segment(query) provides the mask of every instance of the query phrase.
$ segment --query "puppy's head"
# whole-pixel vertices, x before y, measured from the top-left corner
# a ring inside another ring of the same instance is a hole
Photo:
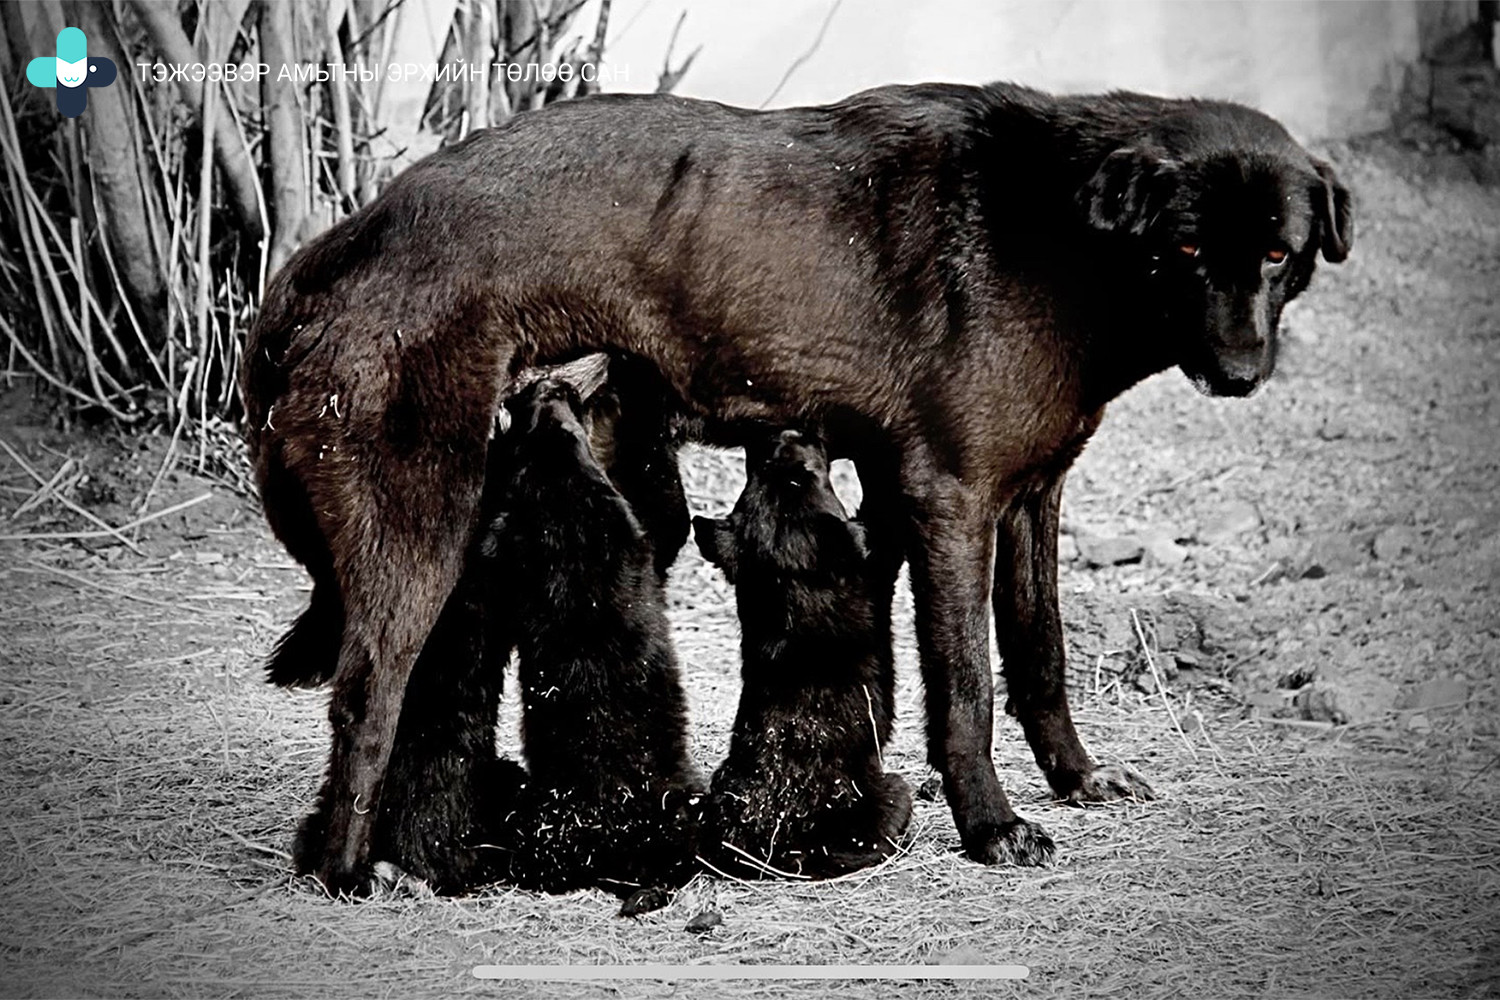
[[[1194,102],[1178,116],[1161,123],[1138,141],[1108,154],[1078,196],[1091,227],[1118,236],[1139,272],[1177,363],[1200,390],[1214,395],[1247,396],[1274,370],[1278,322],[1284,306],[1307,286],[1319,254],[1330,263],[1346,259],[1353,239],[1352,198],[1329,165],[1306,154],[1273,119],[1235,105]]]
[[[748,566],[788,573],[853,570],[868,558],[863,526],[849,518],[832,487],[826,448],[817,434],[796,430],[779,430],[747,445],[747,484],[728,519],[693,518],[695,539],[704,557],[721,568],[732,583]]]
[[[567,382],[557,378],[545,377],[535,380],[505,401],[505,406],[509,413],[512,427],[524,434],[532,434],[545,429],[560,430],[587,442],[587,433],[582,421],[583,406],[579,393]]]

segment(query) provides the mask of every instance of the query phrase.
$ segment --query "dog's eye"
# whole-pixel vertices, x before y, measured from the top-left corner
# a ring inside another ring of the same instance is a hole
[[[1287,249],[1277,247],[1266,251],[1266,260],[1273,265],[1278,265],[1284,262],[1288,255]]]
[[[1187,256],[1196,258],[1200,252],[1200,248],[1195,244],[1188,243],[1179,246],[1179,251]]]

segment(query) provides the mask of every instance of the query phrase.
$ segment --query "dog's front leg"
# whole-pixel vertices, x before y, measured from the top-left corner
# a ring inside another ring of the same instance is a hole
[[[1057,596],[1057,544],[1059,512],[1064,473],[1058,473],[1019,493],[997,521],[993,596],[997,640],[1008,691],[1007,710],[1019,719],[1037,762],[1057,795],[1072,802],[1098,802],[1127,797],[1154,798],[1151,787],[1141,775],[1121,765],[1095,766],[1076,733],[1067,701],[1064,638]]]
[[[973,489],[945,474],[926,476],[919,492],[909,484],[906,493],[914,498],[916,539],[910,554],[911,581],[915,602],[917,634],[927,701],[929,762],[943,774],[945,792],[967,855],[984,863],[1046,864],[1054,855],[1053,841],[1040,827],[1015,815],[999,782],[992,763],[993,687],[988,649],[990,569],[994,535],[992,516]]]

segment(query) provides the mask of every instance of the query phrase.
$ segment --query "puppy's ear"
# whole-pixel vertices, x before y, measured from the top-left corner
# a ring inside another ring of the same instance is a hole
[[[1163,153],[1144,148],[1126,147],[1112,152],[1078,193],[1077,198],[1091,225],[1103,231],[1121,231],[1139,235],[1146,231],[1169,200],[1174,189],[1178,164]]]
[[[721,569],[732,584],[734,581],[735,555],[735,540],[732,527],[727,519],[712,519],[695,515],[692,519],[693,536],[700,552],[707,561]]]
[[[1321,223],[1321,251],[1325,260],[1331,263],[1340,263],[1348,257],[1354,234],[1352,194],[1338,179],[1331,165],[1323,160],[1312,158],[1312,164],[1322,184],[1313,190],[1313,208]]]

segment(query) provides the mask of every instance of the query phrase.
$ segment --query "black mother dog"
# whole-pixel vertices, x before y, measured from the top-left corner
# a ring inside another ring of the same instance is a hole
[[[862,525],[849,519],[830,483],[828,457],[817,435],[785,429],[747,445],[748,483],[727,519],[693,518],[693,530],[701,553],[734,583],[742,636],[743,687],[727,759],[715,770],[703,820],[700,855],[720,871],[749,878],[769,873],[818,878],[838,876],[877,863],[893,854],[911,816],[912,796],[901,776],[885,772],[881,750],[892,730],[894,678],[889,599]]]
[[[410,670],[461,574],[478,518],[487,444],[503,387],[516,369],[602,349],[648,361],[713,438],[730,441],[746,423],[822,423],[834,452],[854,458],[868,498],[860,517],[909,558],[928,714],[928,758],[939,769],[965,851],[978,861],[1036,863],[1051,855],[1050,840],[1014,813],[993,771],[989,620],[992,601],[1010,703],[1055,794],[1071,800],[1105,800],[1144,789],[1133,772],[1094,764],[1077,737],[1067,705],[1055,577],[1058,506],[1064,475],[1115,396],[1149,374],[1178,365],[1206,392],[1245,396],[1272,373],[1280,309],[1309,283],[1317,254],[1342,261],[1353,235],[1349,192],[1272,119],[1239,105],[1122,94],[1056,97],[1015,86],[926,85],[878,88],[825,107],[759,113],[668,96],[598,97],[550,106],[434,154],[395,179],[377,200],[305,246],[273,280],[248,342],[243,377],[249,441],[268,521],[292,554],[340,598],[343,626],[330,707],[333,734],[324,838],[297,859],[333,889],[357,888],[370,861],[375,817]]]

